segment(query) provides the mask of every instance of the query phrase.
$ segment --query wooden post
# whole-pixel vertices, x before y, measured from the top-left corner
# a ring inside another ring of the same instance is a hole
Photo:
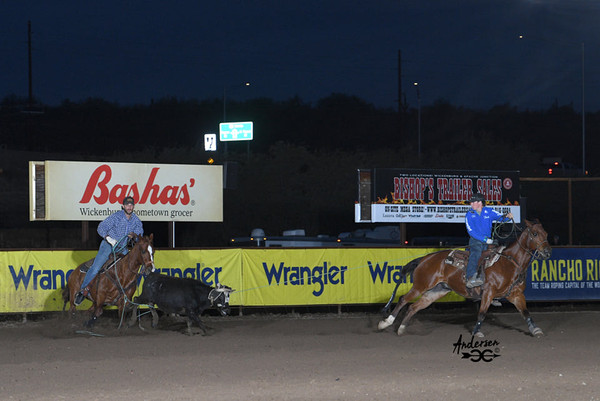
[[[175,248],[175,222],[169,222],[168,227],[168,235],[169,239],[168,240],[168,244],[169,248]]]
[[[89,222],[87,221],[82,221],[81,238],[82,248],[86,248],[90,238],[89,235]]]

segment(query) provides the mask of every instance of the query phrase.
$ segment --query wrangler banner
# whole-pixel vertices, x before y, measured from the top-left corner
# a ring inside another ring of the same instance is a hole
[[[387,248],[332,249],[244,249],[243,256],[244,306],[290,305],[363,304],[387,302],[400,276],[401,268],[412,260],[434,251],[433,249]],[[406,293],[411,287],[411,279],[409,275],[399,287],[398,296]],[[454,294],[448,294],[443,301],[456,301],[464,299]]]
[[[63,310],[62,290],[65,286],[72,271],[80,264],[95,257],[97,251],[8,251],[0,253],[0,313],[25,312],[58,311]],[[235,289],[241,289],[241,249],[222,249],[220,250],[160,250],[155,253],[155,265],[160,273],[178,277],[188,277],[200,280],[211,286],[221,283]],[[232,305],[240,305],[239,292],[233,292],[230,299]],[[78,308],[84,310],[90,307],[90,301],[85,300]],[[141,280],[135,295],[139,295],[142,282]]]
[[[219,284],[226,285],[236,291],[230,294],[230,305],[242,305],[242,291],[239,291],[243,288],[242,279],[242,249],[236,249],[184,250],[171,250],[160,250],[155,253],[155,267],[159,273],[168,275],[174,277],[186,277],[199,280],[210,286],[215,287]]]

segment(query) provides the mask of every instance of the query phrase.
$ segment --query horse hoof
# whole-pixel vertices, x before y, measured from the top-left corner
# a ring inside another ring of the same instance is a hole
[[[401,325],[400,325],[397,331],[397,335],[399,336],[403,334],[404,334],[406,327],[407,326]]]
[[[379,322],[378,327],[379,330],[383,330],[393,324],[393,323],[395,319],[390,315],[386,319]]]
[[[544,336],[544,334],[542,330],[536,327],[532,332],[532,335],[537,338]]]
[[[476,331],[478,332],[474,333],[474,336],[480,338],[481,338],[485,337],[483,333],[480,331]]]

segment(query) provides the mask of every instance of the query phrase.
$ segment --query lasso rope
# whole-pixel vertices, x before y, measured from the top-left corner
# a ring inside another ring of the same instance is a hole
[[[121,314],[120,321],[118,328],[119,329],[121,328],[124,320],[125,312],[126,307],[128,303],[138,306],[145,306],[152,307],[149,305],[136,303],[128,298],[124,289],[120,281],[119,276],[117,270],[117,255],[127,248],[129,238],[128,234],[120,239],[112,248],[112,251],[114,263],[111,267],[115,267],[115,275],[117,283],[123,297],[124,301],[123,309]],[[143,314],[140,314],[138,318],[142,316]],[[143,312],[146,314],[151,312]],[[136,273],[136,275],[140,273]],[[122,240],[127,239],[124,241]]]

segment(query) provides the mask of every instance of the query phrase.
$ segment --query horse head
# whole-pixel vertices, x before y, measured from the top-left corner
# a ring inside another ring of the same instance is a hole
[[[525,244],[524,247],[528,249],[534,258],[539,259],[543,259],[545,260],[550,258],[552,251],[551,247],[547,239],[547,233],[544,229],[539,221],[531,222],[525,219],[526,227],[521,237],[526,236]]]
[[[154,253],[153,242],[153,233],[148,236],[141,236],[136,234],[136,245],[139,249],[139,261],[142,267],[142,273],[145,277],[149,273],[154,271],[155,269],[154,261],[153,257]]]

